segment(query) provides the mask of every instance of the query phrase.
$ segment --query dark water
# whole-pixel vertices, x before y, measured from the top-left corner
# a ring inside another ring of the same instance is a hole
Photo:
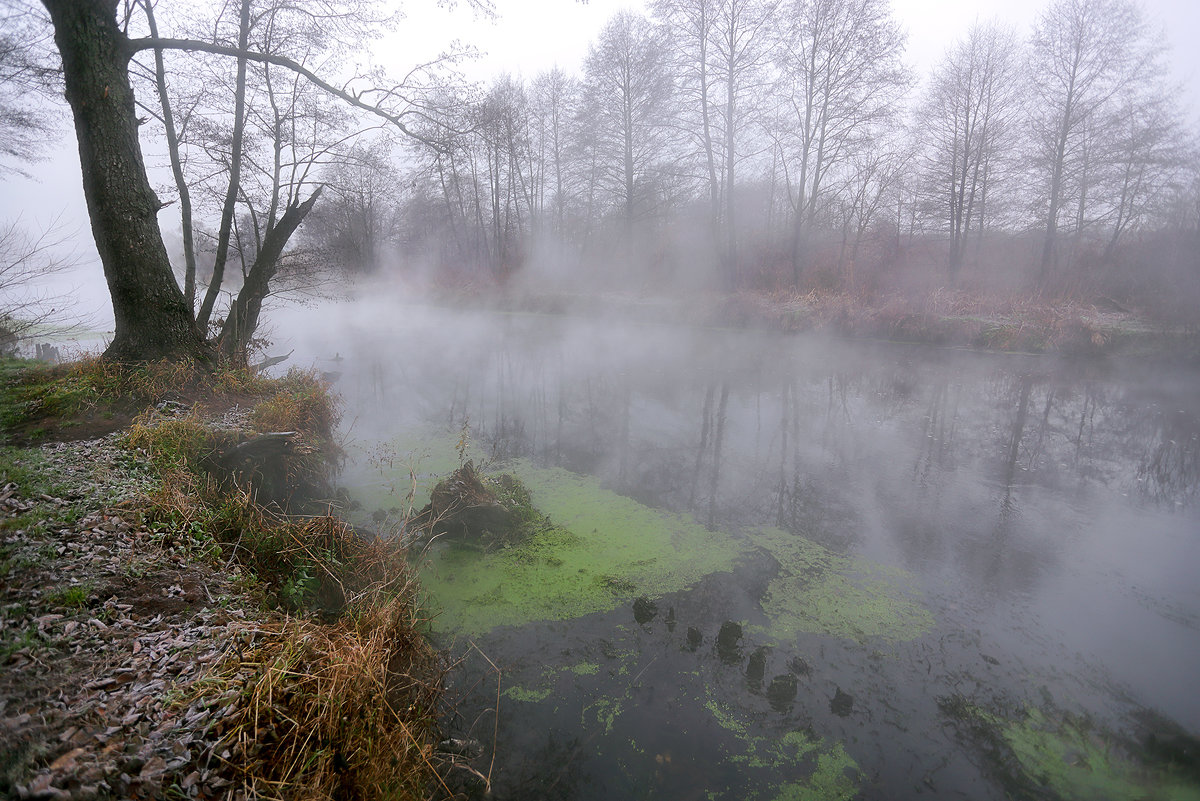
[[[496,791],[501,797],[590,799],[1003,797],[1031,792],[1010,786],[982,744],[949,718],[939,700],[957,697],[991,710],[1053,709],[1117,738],[1140,743],[1150,730],[1200,731],[1200,375],[1153,366],[826,341],[759,333],[616,325],[534,316],[359,307],[342,322],[290,333],[298,360],[335,372],[348,409],[345,427],[359,457],[404,431],[436,423],[454,431],[468,418],[473,440],[499,464],[514,456],[599,477],[608,488],[656,508],[685,512],[713,530],[736,532],[767,525],[807,537],[834,551],[906,570],[936,624],[915,639],[861,641],[812,633],[772,642],[755,629],[762,593],[777,566],[761,552],[683,592],[583,618],[504,629],[451,645],[464,659],[452,678],[458,702],[453,728],[486,744]],[[810,779],[819,754],[854,786],[787,787]],[[796,731],[821,747],[804,759],[793,759],[782,744]],[[545,696],[513,698],[506,689],[539,686]],[[739,638],[721,628],[727,621],[746,625]],[[858,767],[837,768],[839,747]]]

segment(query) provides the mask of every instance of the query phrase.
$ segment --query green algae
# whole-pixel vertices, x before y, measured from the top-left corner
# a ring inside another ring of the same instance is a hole
[[[987,711],[958,696],[941,702],[943,712],[969,725],[974,735],[982,742],[1006,786],[1018,788],[1040,787],[1049,789],[1055,797],[1069,801],[1200,801],[1200,784],[1168,769],[1141,762],[1109,733],[1099,730],[1086,721],[1067,715],[1052,717],[1036,707],[1028,707],[1015,720]]]
[[[548,667],[541,672],[539,686],[535,688],[527,686],[515,686],[504,690],[503,695],[517,701],[532,703],[538,703],[553,695],[558,677],[563,674],[572,674],[579,677],[597,675],[600,671],[600,664],[588,662],[582,662],[577,664],[553,667]]]
[[[772,752],[773,759],[772,768],[785,770],[790,767],[808,764],[813,765],[807,778],[783,782],[779,787],[771,801],[849,801],[857,795],[862,774],[858,764],[846,751],[843,744],[839,742],[827,747],[822,739],[809,732],[794,731],[786,733]]]
[[[540,703],[550,696],[553,692],[553,688],[533,689],[519,686],[515,686],[504,690],[503,695],[506,697],[517,701],[529,703]]]
[[[735,716],[728,705],[716,699],[709,698],[705,705],[719,726],[743,738],[747,736],[748,728],[747,724]]]
[[[830,742],[810,731],[788,731],[777,739],[749,735],[750,724],[737,715],[729,705],[710,696],[705,705],[718,725],[734,734],[744,746],[744,751],[730,756],[729,760],[771,777],[784,777],[769,794],[771,801],[848,801],[856,796],[863,777],[862,770],[840,742]]]
[[[596,731],[600,726],[606,735],[611,733],[617,719],[623,711],[622,700],[614,697],[601,697],[583,708],[580,724],[582,731]]]
[[[599,673],[600,667],[597,663],[584,662],[579,664],[566,667],[565,670],[580,676],[587,675],[595,675]]]
[[[603,488],[597,480],[556,468],[537,468],[523,461],[513,464],[510,470],[528,489],[532,503],[553,522],[517,544],[486,553],[462,544],[449,543],[436,545],[422,569],[422,583],[439,610],[434,625],[438,630],[476,636],[503,625],[520,626],[531,622],[570,619],[597,612],[611,611],[639,594],[654,598],[687,588],[708,574],[732,569],[741,552],[737,543],[725,534],[708,530],[687,516],[659,511]]]
[[[838,554],[810,540],[773,528],[760,528],[750,532],[750,541],[771,553],[779,564],[779,573],[770,583],[761,600],[762,609],[768,619],[767,634],[774,638],[789,639],[800,633],[824,634],[863,642],[869,638],[902,641],[916,639],[934,627],[934,617],[916,598],[904,571],[883,566],[864,559]]]

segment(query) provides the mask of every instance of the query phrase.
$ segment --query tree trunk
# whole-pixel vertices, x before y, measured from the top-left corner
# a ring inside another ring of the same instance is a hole
[[[245,360],[248,344],[257,328],[263,302],[269,293],[269,283],[278,270],[278,263],[286,244],[313,207],[321,194],[323,187],[319,187],[305,202],[288,207],[278,222],[267,231],[253,264],[237,297],[231,306],[219,338],[222,356],[236,362]]]
[[[93,233],[112,300],[115,323],[114,337],[104,357],[127,361],[209,356],[187,303],[174,278],[156,217],[161,205],[149,184],[140,148],[134,98],[128,75],[130,48],[116,21],[117,0],[43,0],[52,20],[56,43],[62,58],[66,98],[72,110],[78,142],[84,192]]]
[[[225,267],[227,262],[230,238],[238,193],[241,188],[240,181],[244,133],[247,59],[241,54],[238,59],[232,139],[231,145],[229,182],[223,205],[212,275],[209,286],[197,316],[197,324],[202,332],[207,332],[210,318],[222,285]],[[239,39],[238,50],[243,53],[247,50],[250,24],[249,0],[242,0],[240,14]]]
[[[184,295],[190,309],[195,310],[196,291],[195,286],[196,268],[191,197],[189,188],[185,179],[176,128],[167,85],[165,63],[162,49],[157,47],[154,51],[155,65],[155,75],[163,116],[163,122],[172,170],[180,200],[181,230],[185,264],[185,274]],[[158,32],[152,3],[147,0],[144,5],[148,26],[152,37],[157,38]]]

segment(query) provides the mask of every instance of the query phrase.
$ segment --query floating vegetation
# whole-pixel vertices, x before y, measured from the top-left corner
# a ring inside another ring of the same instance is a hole
[[[785,641],[800,633],[824,634],[859,641],[876,638],[894,641],[914,640],[934,627],[934,617],[917,599],[904,571],[879,565],[864,559],[838,554],[808,539],[772,527],[751,531],[751,542],[769,552],[779,562],[779,574],[770,583],[760,603],[768,619],[767,634]]]
[[[750,768],[763,771],[766,775],[782,778],[771,791],[751,796],[772,801],[848,801],[856,796],[863,777],[862,770],[840,742],[830,742],[809,730],[785,732],[779,739],[749,735],[751,724],[743,719],[727,704],[710,697],[705,706],[720,726],[736,735],[745,748],[744,752],[731,757],[731,761],[741,763]]]
[[[518,626],[537,621],[569,619],[593,613],[610,611],[640,595],[652,599],[689,587],[708,574],[732,569],[741,552],[738,544],[726,534],[709,531],[688,516],[659,511],[603,488],[597,480],[555,468],[537,468],[526,462],[516,462],[510,469],[529,490],[531,502],[549,519],[547,526],[518,543],[486,553],[459,543],[438,544],[422,573],[423,583],[438,610],[433,626],[442,631],[478,635],[502,625]]]
[[[531,689],[519,686],[507,688],[503,693],[504,696],[513,700],[528,703],[539,703],[549,697],[553,693],[553,688]]]
[[[939,706],[944,714],[966,727],[985,752],[1002,785],[1013,795],[1025,795],[1046,787],[1053,797],[1070,801],[1200,801],[1200,783],[1174,767],[1154,764],[1109,733],[1094,726],[1090,721],[1067,714],[1052,714],[1031,705],[1018,713],[1015,719],[988,711],[957,695],[939,700]]]
[[[597,675],[601,669],[597,663],[583,662],[578,664],[545,668],[536,688],[528,686],[519,686],[510,687],[503,692],[504,696],[513,700],[529,703],[540,703],[554,694],[558,677],[563,674],[572,674],[578,677]]]

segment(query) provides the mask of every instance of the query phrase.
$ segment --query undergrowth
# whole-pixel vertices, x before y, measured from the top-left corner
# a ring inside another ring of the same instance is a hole
[[[201,368],[188,361],[163,361],[126,365],[93,357],[66,364],[56,365],[10,359],[0,361],[0,429],[9,434],[24,432],[33,440],[45,435],[47,428],[62,429],[77,424],[79,416],[94,414],[110,416],[117,413],[132,413],[165,401],[192,402],[235,395],[252,396],[274,394],[273,382],[245,368],[224,367],[213,370]]]
[[[196,415],[169,416],[150,411],[137,418],[124,437],[127,445],[147,452],[163,480],[146,508],[150,523],[171,531],[200,532],[218,546],[223,559],[238,561],[253,577],[264,602],[291,615],[281,622],[262,625],[276,635],[226,661],[216,678],[196,688],[201,695],[217,697],[250,676],[214,750],[249,798],[376,799],[424,799],[438,783],[434,761],[441,682],[440,659],[426,641],[413,573],[398,542],[365,538],[327,512],[298,515],[286,504],[261,504],[266,478],[262,467],[251,469],[225,456],[242,443],[254,443],[254,433],[215,431]],[[283,465],[278,478],[287,488],[281,495],[301,507],[339,455],[332,434],[338,418],[338,402],[312,372],[294,371],[272,384],[251,409],[249,419],[256,434],[290,433],[296,444],[276,454]]]
[[[319,625],[307,620],[290,619],[270,629],[276,636],[226,666],[231,680],[245,664],[256,666],[255,677],[243,691],[243,701],[228,719],[216,750],[227,766],[240,777],[247,798],[378,799],[417,799],[450,794],[437,778],[433,744],[437,742],[439,661],[417,628],[415,592],[409,573],[401,572],[402,584],[378,585],[371,595],[360,599],[333,625]]]
[[[415,799],[446,795],[434,765],[443,664],[427,641],[413,572],[398,541],[363,537],[313,499],[340,453],[332,436],[339,412],[337,400],[313,372],[295,371],[273,382],[240,370],[200,374],[190,366],[162,364],[128,368],[94,360],[64,367],[0,368],[0,423],[8,431],[47,416],[62,417],[121,403],[137,413],[119,441],[128,449],[148,457],[156,481],[138,507],[142,520],[164,549],[210,563],[240,564],[268,611],[256,627],[265,635],[251,648],[230,648],[224,661],[191,689],[192,698],[238,698],[224,718],[211,754],[246,799]],[[221,431],[206,422],[207,409],[223,410],[222,398],[249,407],[249,431]],[[87,601],[87,587],[64,587],[53,595],[54,604],[71,609]],[[36,473],[6,458],[6,474],[25,483]],[[189,410],[154,408],[161,400],[189,400]],[[270,446],[259,461],[245,457],[260,440]]]

